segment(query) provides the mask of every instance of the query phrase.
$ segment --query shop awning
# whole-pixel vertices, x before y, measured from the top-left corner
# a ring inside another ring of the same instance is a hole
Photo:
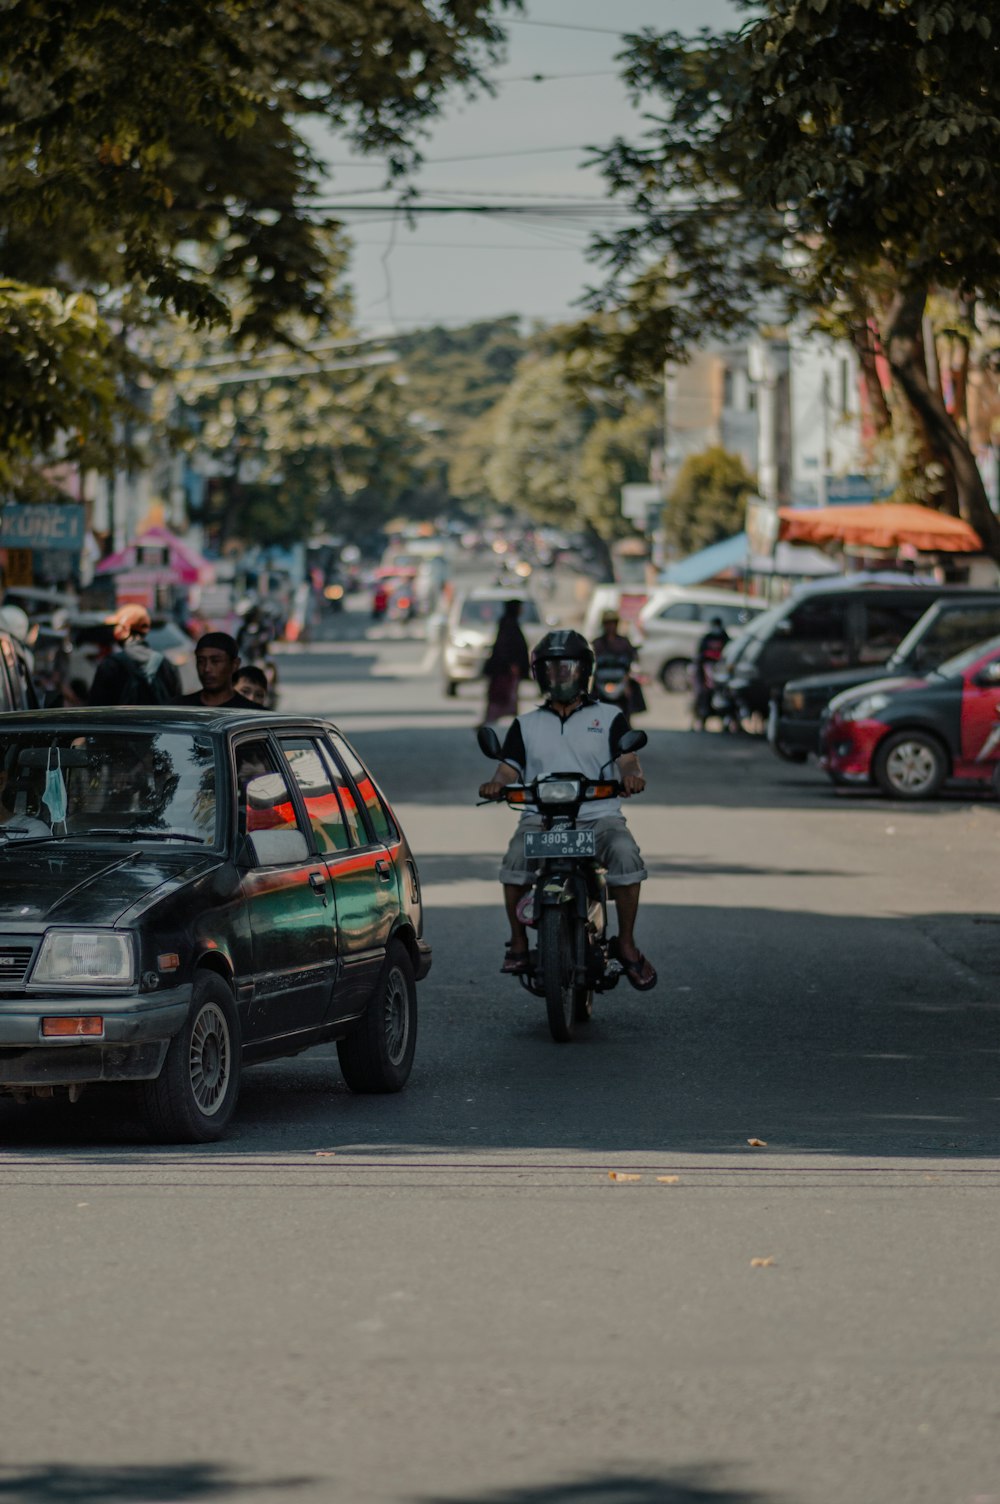
[[[889,550],[905,545],[927,552],[982,552],[982,542],[974,530],[963,520],[921,505],[906,503],[877,503],[872,505],[779,509],[779,538],[785,542],[817,545],[831,542]]]

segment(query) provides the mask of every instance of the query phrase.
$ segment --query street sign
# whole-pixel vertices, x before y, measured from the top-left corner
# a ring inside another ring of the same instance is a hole
[[[659,486],[650,484],[632,483],[621,486],[621,507],[622,515],[645,529],[650,512],[661,509],[663,505],[663,497]]]
[[[37,503],[26,505],[6,505],[0,515],[0,546],[17,549],[45,550],[56,549],[77,552],[82,548],[84,536],[84,509],[82,505]]]

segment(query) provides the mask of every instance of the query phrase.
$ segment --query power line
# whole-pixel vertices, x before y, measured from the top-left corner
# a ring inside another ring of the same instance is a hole
[[[421,159],[421,165],[428,165],[479,160],[489,160],[546,154],[557,154],[590,150],[586,145],[561,145],[560,146],[540,147],[498,152],[475,153],[440,157],[427,157]],[[333,161],[327,165],[338,168],[353,167],[368,167],[372,163],[368,160],[363,162]]]
[[[505,18],[504,25],[519,25],[541,27],[552,29],[570,30],[576,32],[586,32],[614,36],[619,38],[625,34],[622,30],[588,25],[580,25],[572,23],[561,23],[535,19],[513,18]]]

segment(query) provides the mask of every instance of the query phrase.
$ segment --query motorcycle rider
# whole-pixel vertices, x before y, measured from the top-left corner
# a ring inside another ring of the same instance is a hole
[[[625,797],[643,792],[645,781],[637,755],[618,750],[629,723],[619,708],[595,700],[588,691],[595,664],[594,652],[585,638],[575,630],[557,629],[544,636],[531,655],[531,671],[546,696],[543,705],[513,721],[502,746],[502,760],[479,792],[483,799],[500,799],[508,785],[572,768],[595,781],[607,776],[609,766],[617,762]],[[617,912],[618,932],[610,947],[633,987],[643,992],[655,986],[658,976],[648,959],[635,947],[634,932],[641,883],[647,876],[638,847],[615,799],[582,804],[579,823],[593,825],[598,853]],[[511,934],[501,972],[520,976],[528,970],[528,938],[517,908],[531,884],[531,873],[524,855],[524,829],[541,827],[540,817],[526,812],[510,843],[499,872]]]
[[[601,614],[601,634],[593,639],[592,645],[597,663],[608,661],[622,664],[627,672],[626,686],[627,700],[625,707],[626,714],[629,718],[646,710],[647,706],[641,685],[632,670],[639,651],[628,637],[620,632],[619,612],[610,607]]]
[[[693,729],[705,731],[708,718],[711,713],[714,683],[713,676],[715,668],[730,637],[720,616],[715,616],[700,640],[697,649],[694,668],[694,690],[692,712]]]

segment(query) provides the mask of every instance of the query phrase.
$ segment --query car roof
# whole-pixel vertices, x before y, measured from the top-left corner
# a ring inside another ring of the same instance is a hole
[[[278,714],[260,709],[184,706],[109,706],[10,712],[3,714],[2,723],[4,729],[39,727],[48,724],[61,730],[101,728],[125,721],[131,729],[152,731],[170,728],[209,731],[288,729],[305,725],[315,728],[330,729],[332,722],[314,715]]]

